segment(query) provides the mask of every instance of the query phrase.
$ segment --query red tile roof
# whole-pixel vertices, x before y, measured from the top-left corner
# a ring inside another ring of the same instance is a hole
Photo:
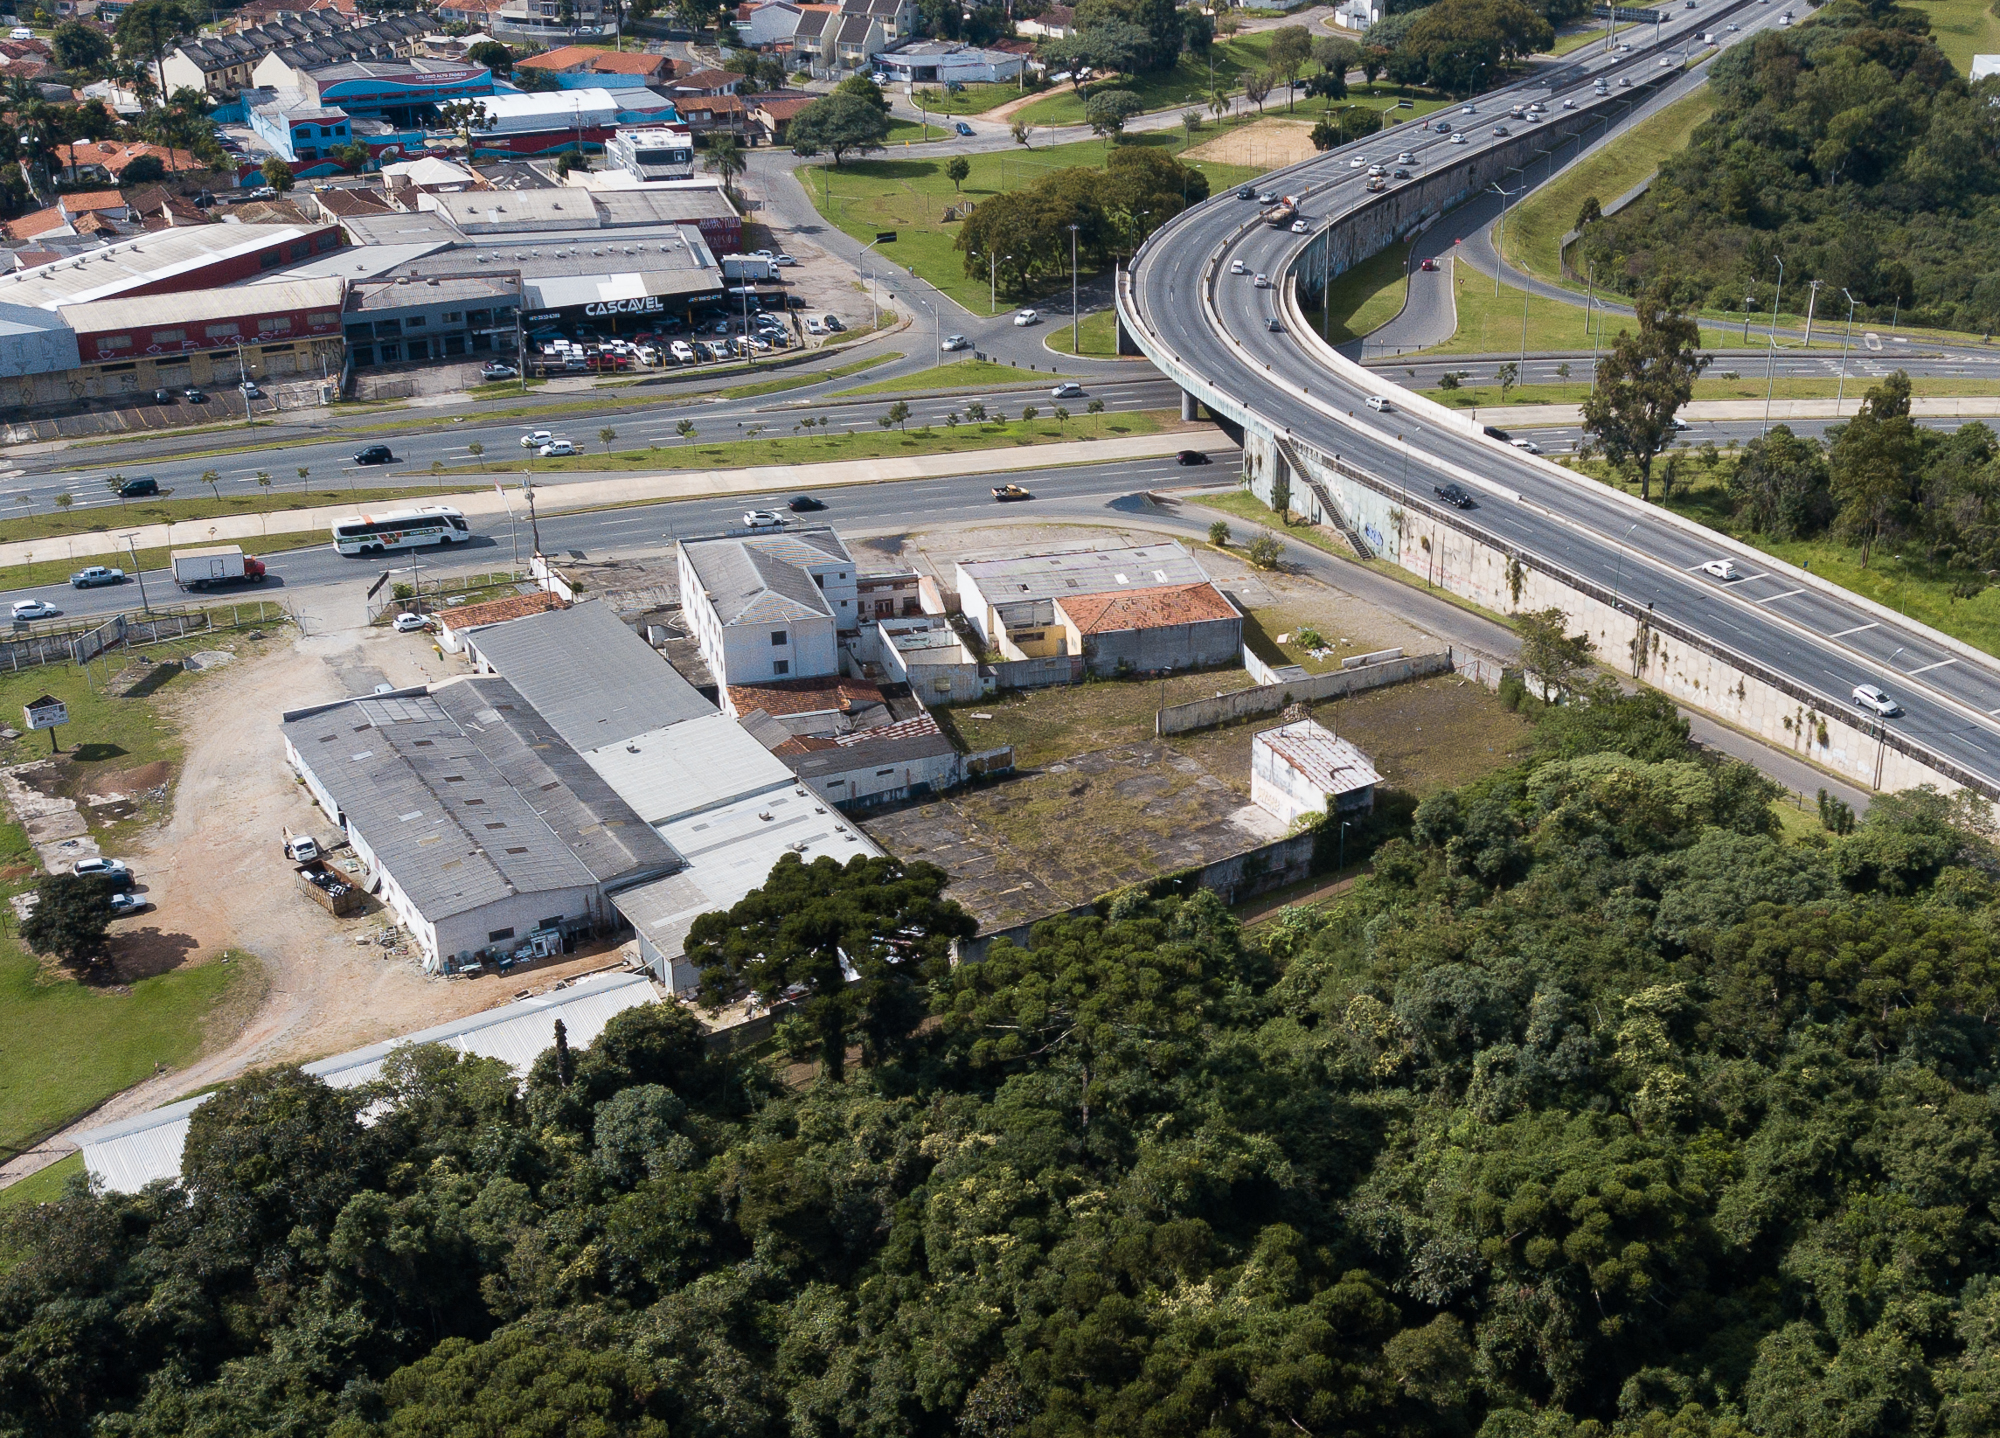
[[[69,228],[69,219],[56,207],[50,207],[6,222],[5,229],[9,237],[16,240],[23,240]]]
[[[81,192],[61,195],[57,203],[70,214],[80,214],[87,211],[113,211],[122,212],[130,206],[119,190]]]
[[[774,681],[762,684],[728,686],[731,705],[741,715],[758,709],[775,717],[829,711],[851,712],[855,708],[886,703],[879,686],[869,682],[837,676],[826,676]]]
[[[461,631],[475,627],[524,617],[566,607],[560,596],[540,589],[527,594],[518,594],[478,604],[442,611],[440,615],[441,622],[452,629]]]
[[[646,75],[671,72],[672,64],[668,57],[637,52],[619,52],[598,47],[573,45],[561,47],[517,62],[515,66],[554,72],[589,71],[596,73]]]
[[[738,73],[724,70],[709,69],[694,72],[675,81],[673,87],[676,91],[695,92],[727,89],[733,91],[734,87],[743,81],[744,76]]]
[[[57,147],[64,166],[99,164],[116,175],[135,159],[149,155],[159,158],[168,172],[203,170],[206,166],[190,152],[142,142],[85,141]]]
[[[1055,601],[1081,634],[1136,630],[1236,618],[1239,612],[1209,583],[1191,584],[1061,597]]]

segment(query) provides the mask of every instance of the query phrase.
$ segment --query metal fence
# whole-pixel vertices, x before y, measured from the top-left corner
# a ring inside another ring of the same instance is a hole
[[[385,571],[367,597],[366,610],[369,624],[402,612],[441,613],[468,601],[466,597],[487,590],[495,590],[485,598],[503,598],[526,578],[512,570],[442,577],[437,579],[419,576],[396,581],[395,574],[411,572],[406,569]]]
[[[290,617],[282,604],[262,600],[223,606],[202,607],[180,606],[117,615],[91,622],[9,635],[0,639],[0,670],[14,671],[52,663],[73,663],[84,666],[120,644],[128,648],[171,640],[199,632],[232,630],[281,623]]]

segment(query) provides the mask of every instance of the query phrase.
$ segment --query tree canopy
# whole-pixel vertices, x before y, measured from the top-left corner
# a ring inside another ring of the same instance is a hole
[[[1585,433],[1614,465],[1630,467],[1640,479],[1642,499],[1649,498],[1654,461],[1674,436],[1673,418],[1692,396],[1694,382],[1712,358],[1700,351],[1699,323],[1673,306],[1669,287],[1657,286],[1636,303],[1637,333],[1621,329],[1608,353],[1598,362],[1595,385],[1582,406]]]
[[[853,92],[836,92],[809,103],[794,117],[788,132],[795,153],[805,156],[830,152],[837,168],[847,155],[881,148],[887,137],[890,123],[886,109]]]

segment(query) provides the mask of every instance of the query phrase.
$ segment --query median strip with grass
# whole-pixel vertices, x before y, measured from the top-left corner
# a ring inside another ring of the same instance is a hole
[[[1503,284],[1496,299],[1493,279],[1468,265],[1453,265],[1458,328],[1450,340],[1428,349],[1409,351],[1410,356],[1438,357],[1455,354],[1508,355],[1592,351],[1594,346],[1608,348],[1620,330],[1637,329],[1635,318],[1599,309],[1590,313],[1587,325],[1585,306],[1549,298]],[[1740,342],[1725,324],[1703,322],[1700,339],[1705,348],[1720,349]]]
[[[988,361],[963,360],[835,392],[827,398],[835,399],[930,390],[958,390],[980,385],[1034,386],[1052,378],[1063,378],[1052,371],[1042,374]]]
[[[1417,392],[1446,406],[1462,409],[1544,405],[1578,405],[1591,392],[1589,361],[1576,361],[1572,367],[1576,378],[1568,383],[1517,386],[1503,392],[1498,384],[1463,386],[1456,390],[1430,389]],[[1767,385],[1761,375],[1744,370],[1734,380],[1718,376],[1712,368],[1710,377],[1696,381],[1692,401],[1764,401],[1767,397]],[[1912,377],[1911,392],[1916,397],[1983,397],[2000,395],[2000,380],[1948,377]],[[1837,378],[1777,378],[1768,386],[1772,400],[1832,400],[1843,391]],[[1869,377],[1851,373],[1844,387],[1844,400],[1856,403],[1875,381]]]
[[[1362,337],[1385,324],[1401,312],[1406,300],[1408,246],[1393,245],[1336,276],[1331,285],[1329,300],[1330,316],[1324,316],[1316,306],[1302,311],[1311,328],[1335,345]]]
[[[901,358],[899,354],[885,353],[872,356],[827,370],[785,375],[771,380],[730,388],[721,392],[721,397],[727,399],[751,398],[844,378]]]
[[[650,449],[534,460],[534,472],[716,469],[902,457],[1159,433],[1162,421],[1149,414],[1126,411],[1111,415],[1086,416],[1079,401],[1066,422],[1053,418],[1050,404],[1038,405],[1039,417],[1032,421],[934,426],[913,431],[898,427],[820,435],[804,424],[804,417],[789,425],[772,425],[793,431],[788,435],[756,433],[764,426],[747,426],[739,441],[699,444],[699,429],[688,439],[670,448],[664,441]],[[451,475],[484,474],[487,470],[463,467],[444,471]]]
[[[1045,341],[1046,348],[1064,354],[1098,358],[1119,358],[1117,347],[1117,319],[1115,310],[1103,310],[1082,317],[1079,324],[1063,323],[1051,330]],[[1072,343],[1080,329],[1080,344]]]

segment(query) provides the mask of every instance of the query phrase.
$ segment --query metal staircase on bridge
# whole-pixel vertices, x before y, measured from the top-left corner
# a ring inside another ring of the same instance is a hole
[[[1273,440],[1279,458],[1294,479],[1310,491],[1318,502],[1322,515],[1336,528],[1359,559],[1366,561],[1375,557],[1362,535],[1345,514],[1331,492],[1300,459],[1292,439],[1278,434]]]

